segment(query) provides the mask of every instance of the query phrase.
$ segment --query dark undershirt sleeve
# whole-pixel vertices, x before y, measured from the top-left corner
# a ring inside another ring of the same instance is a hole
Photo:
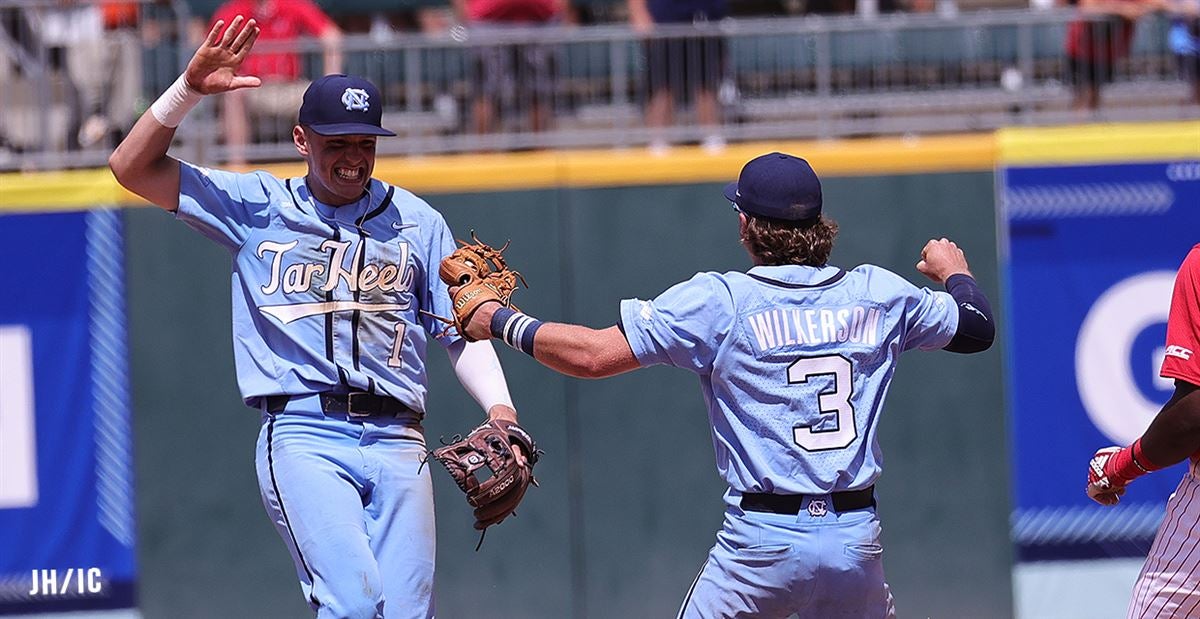
[[[957,304],[959,313],[959,322],[955,335],[943,350],[959,353],[973,353],[985,351],[992,345],[995,335],[994,319],[989,302],[972,277],[962,274],[956,274],[947,279],[946,288]]]

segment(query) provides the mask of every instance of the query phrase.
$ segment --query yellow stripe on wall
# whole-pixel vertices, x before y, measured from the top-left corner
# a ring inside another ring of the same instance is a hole
[[[930,137],[764,142],[731,145],[720,154],[710,154],[697,147],[679,147],[662,156],[653,156],[644,148],[516,153],[471,154],[419,157],[386,157],[376,162],[375,177],[421,194],[571,187],[592,187],[733,181],[746,161],[774,149],[806,157],[822,176],[841,176],[920,173],[990,169],[995,161],[995,141],[992,133]],[[146,204],[119,187],[107,169],[81,171],[0,175],[0,211],[80,209],[112,204]],[[300,176],[306,171],[303,162],[266,165],[264,170],[281,177]]]
[[[775,149],[806,157],[821,175],[836,176],[990,169],[994,161],[994,136],[987,134],[974,135],[915,138],[882,138],[833,141],[765,142],[732,145],[719,154],[710,154],[697,147],[676,148],[663,156],[653,156],[642,148],[502,154],[458,155],[437,157],[379,160],[374,176],[421,194],[563,187],[589,187],[726,182],[733,180],[747,160]]]
[[[73,170],[31,173],[14,173],[0,174],[0,212],[74,210],[128,204],[141,199],[125,191],[113,178],[108,169]]]
[[[1157,123],[1129,123],[1041,128],[1007,128],[996,131],[999,165],[1067,164],[1109,162],[1113,163],[1143,161],[1190,159],[1200,157],[1200,120]]]
[[[653,156],[645,148],[380,158],[374,176],[419,194],[515,190],[563,187],[591,187],[721,182],[733,181],[747,160],[775,149],[807,158],[821,176],[860,176],[890,174],[911,174],[989,170],[1000,164],[1075,163],[1200,157],[1200,121],[1005,129],[992,133],[937,136],[765,142],[734,144],[715,155],[694,147],[678,147],[663,156]],[[143,201],[120,188],[107,169],[77,171],[0,174],[0,212],[72,210],[111,205],[145,205]],[[299,176],[306,172],[302,161],[264,166],[265,170],[280,177]]]

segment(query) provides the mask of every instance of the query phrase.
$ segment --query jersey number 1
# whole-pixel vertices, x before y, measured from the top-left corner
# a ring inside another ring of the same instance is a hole
[[[787,367],[788,384],[806,384],[811,376],[832,375],[834,379],[832,390],[819,393],[817,397],[818,408],[822,413],[836,412],[836,428],[815,430],[810,426],[798,426],[793,429],[795,443],[809,451],[817,451],[846,448],[858,437],[854,417],[854,409],[849,401],[853,391],[851,362],[844,357],[832,355],[799,359]]]
[[[407,324],[402,320],[398,320],[394,327],[395,333],[391,354],[387,362],[389,367],[399,367],[403,366],[402,351]]]

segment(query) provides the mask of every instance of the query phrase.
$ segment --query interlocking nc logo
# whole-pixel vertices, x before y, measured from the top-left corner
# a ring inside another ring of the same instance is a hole
[[[816,500],[811,500],[807,508],[810,515],[813,517],[821,518],[827,515],[827,504],[825,500],[821,499],[814,499]]]
[[[346,88],[343,94],[341,100],[347,111],[354,111],[356,110],[365,112],[369,110],[369,95],[364,89],[356,88]]]

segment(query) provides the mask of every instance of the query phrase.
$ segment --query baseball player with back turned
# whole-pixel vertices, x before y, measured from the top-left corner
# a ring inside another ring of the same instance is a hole
[[[867,264],[848,271],[827,264],[838,228],[822,214],[821,184],[806,160],[775,152],[750,161],[725,193],[738,213],[740,239],[755,265],[746,272],[702,272],[648,301],[629,299],[620,304],[620,324],[603,330],[540,321],[495,302],[481,306],[467,319],[466,334],[472,338],[497,337],[563,374],[587,378],[607,377],[658,363],[688,369],[699,376],[712,430],[718,469],[729,485],[724,526],[680,608],[679,617],[750,617],[878,618],[894,616],[893,601],[885,582],[873,486],[880,473],[881,457],[876,428],[900,352],[916,349],[969,353],[987,350],[995,335],[989,303],[970,274],[963,251],[946,239],[928,241],[916,269],[947,289],[949,293],[916,287],[892,272]]]
[[[139,121],[109,159],[119,183],[167,211],[231,252],[234,345],[239,386],[246,403],[262,412],[263,425],[257,447],[257,471],[264,504],[293,558],[305,597],[320,618],[433,617],[434,517],[429,468],[420,466],[426,450],[422,429],[427,382],[424,359],[428,340],[441,332],[441,325],[419,312],[450,313],[446,287],[437,276],[438,263],[456,247],[442,216],[413,194],[372,178],[377,137],[395,135],[381,127],[380,92],[365,79],[336,75],[316,79],[305,94],[292,137],[308,168],[304,177],[281,179],[263,172],[237,174],[194,166],[166,155],[177,125],[202,96],[258,86],[259,78],[236,73],[258,34],[257,25],[238,16],[228,26],[218,21],[179,78]],[[516,419],[505,380],[491,343],[442,337],[459,380],[492,418]]]
[[[1174,393],[1141,437],[1131,445],[1123,448],[1111,447],[1099,450],[1089,463],[1087,495],[1103,505],[1116,505],[1129,482],[1144,474],[1191,458],[1189,469],[1167,504],[1167,511],[1134,588],[1126,616],[1132,619],[1174,619],[1200,616],[1200,353],[1200,271],[1200,245],[1195,245],[1185,259],[1177,274],[1168,319],[1165,357],[1159,375],[1175,380]]]

